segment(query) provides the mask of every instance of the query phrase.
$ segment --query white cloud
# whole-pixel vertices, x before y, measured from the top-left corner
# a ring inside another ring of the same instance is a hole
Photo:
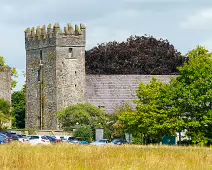
[[[208,50],[211,52],[212,52],[212,36],[211,34],[210,38],[209,38],[206,40],[200,43],[199,45],[203,46]]]
[[[192,29],[211,29],[212,27],[212,6],[211,8],[207,8],[200,10],[193,14],[187,17],[186,20],[181,23],[181,28]]]

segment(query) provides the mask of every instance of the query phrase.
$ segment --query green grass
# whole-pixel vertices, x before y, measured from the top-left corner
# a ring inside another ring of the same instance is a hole
[[[206,170],[212,169],[212,149],[202,147],[179,147],[157,146],[141,146],[137,145],[119,146],[106,146],[102,147],[77,145],[62,144],[45,146],[32,146],[24,144],[10,144],[8,145],[0,145],[0,169],[13,169],[30,170],[37,169],[42,170],[55,169],[61,170],[68,169],[72,170],[76,169],[103,170],[107,170],[112,169],[117,170],[121,169],[125,170],[130,169],[130,170],[139,169],[139,170],[146,169],[166,169],[170,170],[174,169],[199,170]]]

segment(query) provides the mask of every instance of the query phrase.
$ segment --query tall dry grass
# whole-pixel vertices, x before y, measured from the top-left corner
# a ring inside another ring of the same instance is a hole
[[[176,147],[154,146],[138,146],[134,145],[126,146],[112,146],[108,147],[106,146],[102,147],[75,145],[64,144],[44,146],[33,146],[22,144],[10,144],[8,145],[0,145],[0,169],[3,170],[11,169],[32,170],[36,169],[43,170],[55,169],[60,170],[68,169],[72,170],[77,169],[81,170],[85,169],[92,170],[107,170],[112,169],[117,170],[121,169],[125,170],[130,169],[130,170],[139,169],[139,170],[146,169],[165,169],[170,170],[174,169],[199,170],[206,170],[212,169],[212,152],[209,148],[187,147]]]

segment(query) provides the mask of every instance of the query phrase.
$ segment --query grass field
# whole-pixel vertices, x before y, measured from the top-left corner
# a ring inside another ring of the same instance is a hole
[[[65,144],[42,146],[31,146],[23,144],[11,144],[7,145],[0,145],[0,170],[12,169],[31,170],[36,169],[43,170],[56,169],[61,170],[68,169],[72,170],[77,169],[81,170],[85,169],[94,170],[107,170],[112,169],[117,170],[121,169],[125,170],[144,169],[163,169],[172,170],[170,169],[203,170],[212,169],[212,149],[196,147],[179,147],[157,146],[138,146],[134,145],[126,146],[106,146],[102,147],[88,146],[81,146]]]

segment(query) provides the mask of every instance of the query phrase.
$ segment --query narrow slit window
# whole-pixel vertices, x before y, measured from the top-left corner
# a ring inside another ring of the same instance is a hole
[[[73,58],[73,49],[71,48],[69,48],[69,58]]]
[[[40,50],[40,60],[44,59],[43,58],[42,54],[42,50]]]
[[[38,82],[40,82],[40,68],[38,71]]]

